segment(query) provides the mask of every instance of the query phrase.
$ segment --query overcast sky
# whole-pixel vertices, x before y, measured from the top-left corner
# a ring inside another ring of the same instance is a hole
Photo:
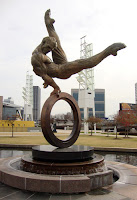
[[[41,87],[42,91],[42,105],[48,97],[53,88],[42,89],[43,80],[32,73],[32,67],[30,61],[32,52],[39,43],[41,42],[42,38],[48,35],[44,22],[44,14],[47,9],[51,8],[51,17],[55,19],[55,28],[60,38],[63,47],[67,55],[69,61],[75,60],[80,57],[80,38],[85,35],[87,43],[93,43],[93,55],[97,54],[108,46],[115,42],[122,42],[126,44],[127,48],[120,51],[116,57],[111,56],[107,58],[94,68],[95,78],[95,88],[100,88],[105,89],[106,107],[106,116],[116,114],[119,109],[119,103],[122,102],[135,103],[135,84],[137,81],[137,55],[136,57],[137,31],[136,25],[137,23],[137,0],[87,0],[35,0],[0,0],[0,81],[0,95],[4,97],[4,98],[13,97],[15,104],[23,105],[24,103],[22,97],[22,87],[25,86],[26,73],[28,69],[33,75],[33,84]],[[64,80],[55,80],[63,92],[71,93],[71,88],[78,88],[78,84],[75,74],[70,79]]]

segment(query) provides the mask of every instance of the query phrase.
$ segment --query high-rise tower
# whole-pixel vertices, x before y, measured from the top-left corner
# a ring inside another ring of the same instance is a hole
[[[33,75],[30,75],[28,71],[27,70],[26,77],[26,87],[23,87],[23,91],[24,107],[24,121],[32,121],[33,119]]]
[[[3,96],[0,96],[0,120],[2,120],[2,116],[3,108]]]
[[[40,120],[40,115],[41,101],[41,90],[39,86],[33,86],[33,119],[36,123],[37,122]]]

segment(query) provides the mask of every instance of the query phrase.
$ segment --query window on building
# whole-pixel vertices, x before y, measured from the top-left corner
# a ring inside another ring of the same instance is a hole
[[[80,111],[83,112],[84,112],[84,108],[80,108]]]
[[[84,117],[84,113],[81,113],[81,118],[83,121]]]
[[[73,96],[78,103],[78,93],[74,92],[73,95]]]
[[[104,93],[95,93],[95,101],[104,101]]]
[[[89,117],[93,117],[93,112],[89,112]]]
[[[101,118],[105,118],[105,117],[104,113],[96,113],[96,115],[95,113],[96,117]]]
[[[104,104],[95,103],[95,111],[104,111]]]

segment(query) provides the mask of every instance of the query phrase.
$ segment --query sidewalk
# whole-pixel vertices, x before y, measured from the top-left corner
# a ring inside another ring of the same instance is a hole
[[[14,136],[43,136],[43,133],[41,132],[14,132],[14,134],[13,132]],[[57,133],[55,133],[55,135],[62,136],[68,135],[72,133],[70,132],[73,130],[69,130],[57,129]],[[115,133],[113,136],[111,133],[106,134],[108,133],[106,133],[104,134],[100,132],[100,134],[97,130],[97,133],[94,133],[93,131],[92,135],[94,136],[98,136],[111,137],[116,137]],[[12,134],[11,132],[0,132],[0,137],[9,136],[13,135]],[[80,135],[88,135],[92,134],[90,132],[87,134],[84,133],[83,130],[82,130],[80,134]],[[137,138],[137,136],[129,135],[129,137],[133,138]],[[124,135],[117,135],[118,139],[120,137],[124,137]]]

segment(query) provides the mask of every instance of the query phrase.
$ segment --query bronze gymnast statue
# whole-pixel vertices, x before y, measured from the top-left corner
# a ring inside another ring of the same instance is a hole
[[[101,52],[89,58],[84,59],[80,59],[70,62],[67,61],[67,58],[61,46],[61,44],[58,36],[53,25],[55,21],[54,19],[50,18],[50,10],[45,11],[45,22],[49,36],[50,37],[45,37],[37,48],[33,51],[31,59],[31,63],[33,67],[33,71],[44,80],[44,88],[45,88],[49,85],[54,88],[53,93],[52,91],[51,95],[56,94],[58,95],[61,92],[59,87],[52,78],[68,79],[71,75],[78,73],[84,69],[86,69],[94,67],[98,64],[104,59],[110,55],[116,56],[117,55],[117,51],[122,49],[126,47],[125,44],[121,43],[115,43],[111,45]],[[52,54],[53,62],[46,54],[52,50]]]

